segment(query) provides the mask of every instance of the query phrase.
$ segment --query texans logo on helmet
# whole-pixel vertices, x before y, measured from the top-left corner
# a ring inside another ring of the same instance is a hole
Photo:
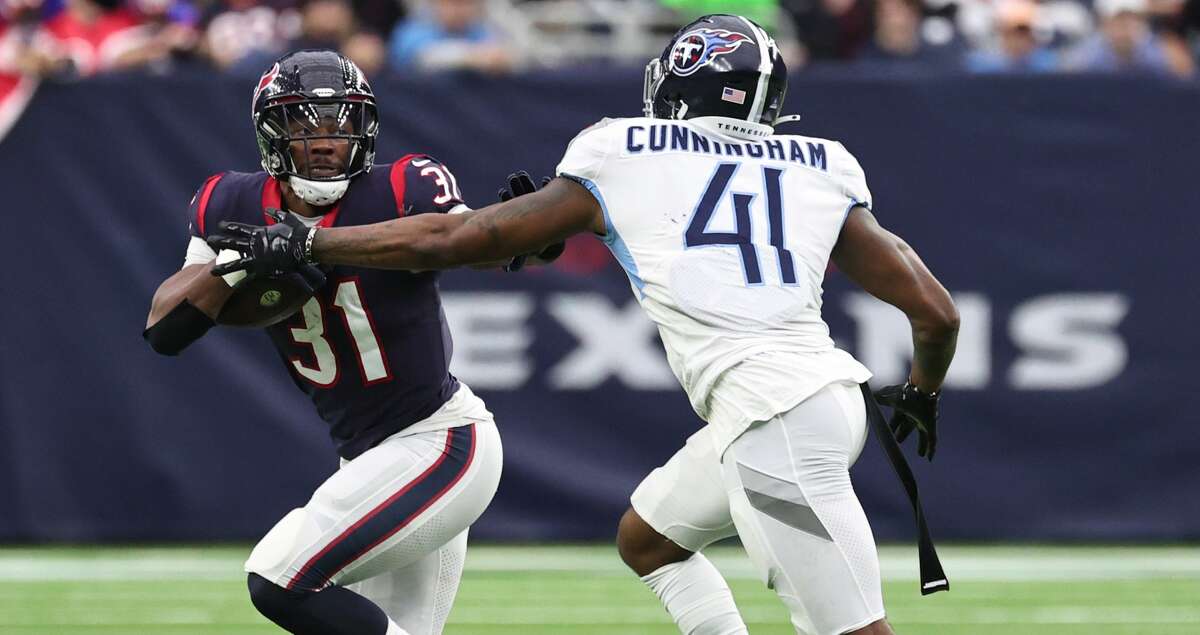
[[[689,32],[678,39],[671,53],[671,69],[677,76],[688,76],[722,56],[737,50],[743,43],[753,41],[750,37],[741,33],[716,29],[702,28]]]
[[[252,110],[257,103],[261,93],[273,83],[279,74],[280,68],[279,64],[275,63],[271,68],[262,75],[253,94],[252,103]]]

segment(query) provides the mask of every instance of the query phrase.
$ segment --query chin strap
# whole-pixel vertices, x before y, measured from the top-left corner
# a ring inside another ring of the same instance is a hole
[[[772,127],[785,123],[800,121],[802,116],[798,115],[786,115],[776,119],[771,123]]]
[[[333,181],[317,181],[305,179],[292,175],[288,179],[294,193],[310,205],[325,206],[334,204],[346,193],[349,183],[349,179],[344,179]]]

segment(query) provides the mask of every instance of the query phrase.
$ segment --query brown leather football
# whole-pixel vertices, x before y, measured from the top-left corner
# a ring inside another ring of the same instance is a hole
[[[244,280],[235,286],[232,294],[223,306],[217,318],[217,323],[226,326],[257,328],[265,327],[279,322],[291,316],[313,296],[308,287],[297,274],[278,276],[264,276]]]

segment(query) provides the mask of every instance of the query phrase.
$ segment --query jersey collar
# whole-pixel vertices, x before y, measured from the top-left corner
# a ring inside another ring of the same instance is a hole
[[[276,178],[268,176],[264,185],[261,198],[263,217],[268,226],[277,222],[265,212],[269,209],[284,209],[282,201],[282,194],[279,182]],[[340,209],[340,200],[331,210],[321,217],[316,226],[325,228],[332,227],[336,220]]]
[[[707,116],[688,119],[687,121],[712,133],[744,140],[753,140],[766,138],[774,135],[774,127],[763,124],[756,123],[734,118],[714,116]]]

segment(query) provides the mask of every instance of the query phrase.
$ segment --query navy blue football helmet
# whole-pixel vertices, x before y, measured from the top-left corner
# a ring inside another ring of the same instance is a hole
[[[309,182],[346,181],[370,170],[373,164],[378,127],[378,113],[373,93],[361,70],[345,56],[331,50],[302,50],[282,56],[261,77],[254,92],[252,104],[252,116],[263,169],[276,178],[295,177]],[[305,144],[303,157],[308,155],[308,143],[318,139],[344,139],[351,143],[349,159],[343,172],[334,174],[305,165],[297,165],[289,151],[291,144],[301,142]]]
[[[681,28],[672,38],[659,58],[651,60],[646,68],[644,88],[644,116],[667,119],[687,119],[706,116],[721,116],[772,126],[779,120],[787,86],[787,70],[776,43],[760,26],[747,18],[725,14],[705,15]]]

